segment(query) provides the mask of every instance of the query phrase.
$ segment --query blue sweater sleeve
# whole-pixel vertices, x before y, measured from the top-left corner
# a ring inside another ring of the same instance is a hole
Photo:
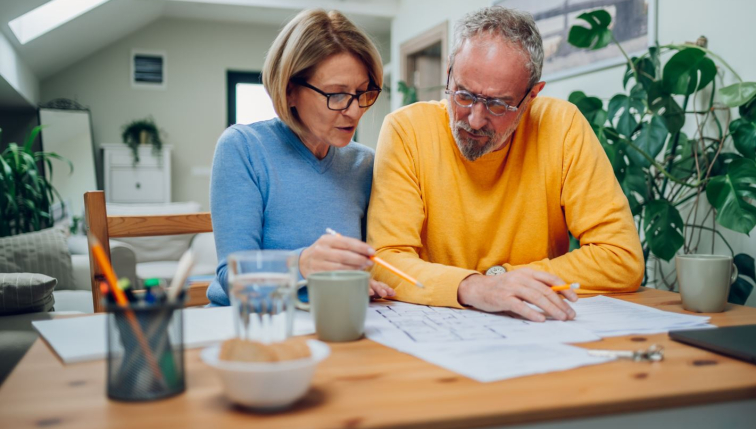
[[[243,133],[231,127],[221,135],[215,151],[211,175],[211,205],[212,221],[219,264],[216,273],[223,289],[228,295],[227,276],[227,257],[231,252],[261,249],[264,205],[259,179],[254,166],[254,158],[251,154],[250,147],[260,142],[249,142]]]

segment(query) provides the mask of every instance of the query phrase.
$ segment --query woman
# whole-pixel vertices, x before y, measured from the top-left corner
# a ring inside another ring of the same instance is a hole
[[[362,114],[377,100],[382,83],[382,62],[377,49],[367,36],[337,11],[308,10],[298,14],[279,34],[267,55],[262,73],[264,86],[271,98],[279,118],[247,125],[235,125],[227,129],[220,138],[214,156],[211,179],[211,213],[219,262],[216,278],[207,291],[208,297],[213,305],[229,305],[227,278],[227,256],[235,251],[260,249],[292,249],[299,254],[299,271],[302,278],[317,271],[363,269],[372,265],[370,257],[375,251],[364,242],[366,215],[372,181],[374,151],[351,140]],[[371,296],[394,296],[392,288],[371,280]],[[343,234],[338,236],[324,234],[327,227]]]

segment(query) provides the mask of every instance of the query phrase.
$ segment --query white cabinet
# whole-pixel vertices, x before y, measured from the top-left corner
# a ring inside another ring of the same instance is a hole
[[[138,147],[140,162],[133,166],[133,156],[129,147],[121,143],[100,145],[103,151],[104,180],[106,201],[116,203],[171,203],[171,145],[164,145],[160,156],[153,155],[151,144]]]

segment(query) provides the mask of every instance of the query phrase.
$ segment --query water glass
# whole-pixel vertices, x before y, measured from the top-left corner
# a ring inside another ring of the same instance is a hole
[[[296,254],[288,251],[274,250],[257,250],[234,253],[228,256],[228,276],[230,300],[234,310],[234,318],[237,337],[267,343],[283,341],[292,336],[295,305],[295,296],[298,267]]]

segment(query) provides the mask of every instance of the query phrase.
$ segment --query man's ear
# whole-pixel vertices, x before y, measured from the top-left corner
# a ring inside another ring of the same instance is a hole
[[[530,98],[535,98],[541,90],[542,91],[545,86],[545,81],[541,81],[536,84],[533,87],[530,92]]]

